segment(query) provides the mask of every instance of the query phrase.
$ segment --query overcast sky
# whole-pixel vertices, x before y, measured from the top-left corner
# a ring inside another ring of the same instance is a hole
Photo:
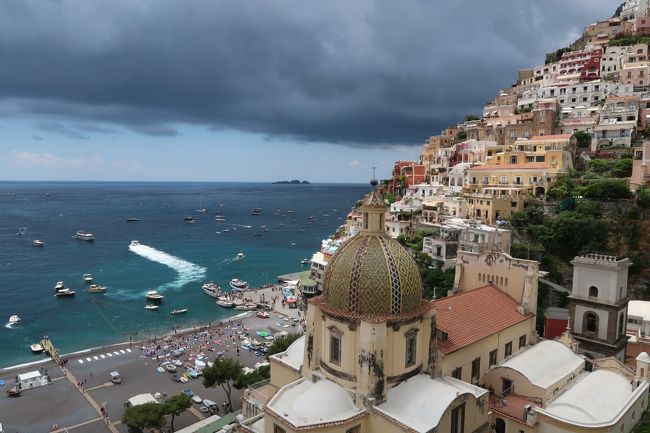
[[[513,84],[518,69],[543,63],[544,54],[576,39],[586,24],[611,16],[619,2],[608,0],[399,0],[258,1],[206,0],[3,0],[0,4],[0,179],[33,180],[271,180],[300,177],[312,181],[365,182],[370,176],[373,163],[379,166],[378,175],[387,177],[394,160],[416,159],[423,141],[470,113],[480,113],[484,103],[493,97],[498,88]]]

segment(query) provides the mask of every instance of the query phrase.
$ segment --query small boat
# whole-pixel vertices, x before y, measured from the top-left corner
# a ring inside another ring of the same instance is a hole
[[[205,213],[206,211],[206,209],[204,208],[203,208],[196,209],[196,212],[201,213]]]
[[[57,291],[64,289],[64,285],[63,281],[58,281],[60,282],[57,282],[54,289]]]
[[[43,346],[41,344],[37,343],[33,343],[30,347],[32,352],[35,354],[42,353],[44,350]]]
[[[234,307],[234,303],[231,301],[226,297],[219,297],[216,302],[216,304],[222,307],[226,308],[230,308]]]
[[[142,221],[138,218],[135,217],[134,217],[127,218],[126,222],[137,222]]]
[[[147,291],[146,295],[146,299],[152,301],[156,302],[157,301],[162,301],[164,297],[165,296],[161,294],[154,290],[149,290],[151,291]]]
[[[243,252],[239,252],[235,257],[235,260],[241,260],[245,258],[246,257],[244,253]]]
[[[187,312],[189,310],[186,308],[182,308],[184,309],[174,309],[169,313],[173,315],[183,314]]]
[[[58,290],[55,295],[57,297],[69,297],[74,296],[76,292],[75,291],[70,289],[71,288],[63,288],[65,289]]]
[[[20,385],[16,385],[6,391],[7,396],[12,397],[17,397],[21,395],[22,389],[18,386]]]
[[[246,304],[242,305],[239,305],[235,307],[235,310],[248,311],[254,310],[257,309],[257,304]]]
[[[33,246],[41,247],[45,246],[45,242],[41,240],[33,240],[32,245],[33,243]]]
[[[213,282],[209,282],[202,285],[202,290],[208,295],[215,298],[219,296],[221,289],[219,285]]]
[[[95,238],[94,234],[86,232],[82,230],[80,230],[76,232],[75,237],[76,239],[86,241],[93,241],[96,239]]]
[[[17,315],[13,315],[9,317],[9,319],[8,323],[11,325],[17,324],[21,320],[19,316]]]
[[[165,366],[167,367],[165,367],[168,372],[176,372],[177,368],[173,363],[170,363]]]
[[[91,274],[84,274],[83,277],[84,282],[89,284],[92,283],[93,279]]]
[[[233,290],[234,291],[243,291],[248,290],[249,286],[247,282],[235,278],[230,281],[230,286]]]
[[[92,293],[103,293],[107,291],[107,288],[104,286],[97,285],[93,284],[90,284],[86,289],[87,292]]]
[[[301,265],[305,265],[310,263],[310,260],[306,258],[302,259],[300,263]]]
[[[226,220],[225,216],[223,215],[216,215],[215,218],[216,221],[221,221],[221,222]]]
[[[184,222],[190,224],[191,224],[195,223],[196,220],[192,217],[190,216],[188,216],[184,218]]]
[[[139,241],[137,240],[132,240],[130,244],[130,246],[137,246],[141,245]]]
[[[144,308],[148,310],[158,310],[159,306],[158,305],[146,304]]]

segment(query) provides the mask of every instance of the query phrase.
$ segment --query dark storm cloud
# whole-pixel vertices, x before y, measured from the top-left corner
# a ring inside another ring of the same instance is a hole
[[[308,3],[288,0],[247,2],[191,0],[50,1],[4,0],[0,5],[0,111],[4,115],[44,114],[72,122],[104,122],[118,124],[142,134],[172,136],[178,133],[170,124],[193,123],[213,128],[261,133],[274,138],[345,143],[352,145],[394,143],[417,144],[467,113],[479,113],[482,106],[499,89],[514,82],[517,69],[542,63],[545,52],[558,48],[573,39],[586,24],[611,15],[618,2],[605,0],[419,1],[344,0]],[[92,131],[64,126],[60,133],[84,134]]]

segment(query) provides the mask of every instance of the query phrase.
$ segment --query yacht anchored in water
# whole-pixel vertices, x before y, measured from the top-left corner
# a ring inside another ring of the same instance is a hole
[[[151,290],[146,292],[146,299],[150,301],[157,302],[155,301],[159,302],[163,300],[164,296],[155,290]]]
[[[202,285],[202,290],[208,295],[212,297],[216,298],[220,295],[221,289],[219,285],[213,282],[209,282]]]
[[[83,277],[84,282],[88,284],[91,284],[93,281],[92,275],[90,274],[84,274]]]
[[[107,291],[107,288],[104,286],[97,285],[93,284],[90,284],[86,289],[87,292],[92,293],[103,293]]]
[[[73,290],[69,288],[64,288],[62,289],[57,291],[55,295],[57,297],[70,297],[74,296],[76,292]]]
[[[45,242],[42,240],[40,240],[36,239],[38,240],[33,240],[32,245],[33,243],[33,246],[41,247],[45,246]]]
[[[86,232],[82,230],[80,230],[76,232],[75,237],[76,239],[86,241],[93,241],[96,239],[95,238],[94,234]]]
[[[230,281],[230,286],[233,290],[234,291],[243,291],[248,290],[249,286],[247,282],[235,278]]]

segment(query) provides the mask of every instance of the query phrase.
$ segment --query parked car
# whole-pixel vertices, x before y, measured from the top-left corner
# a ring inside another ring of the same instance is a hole
[[[205,410],[213,413],[217,411],[218,409],[218,405],[217,403],[213,401],[208,399],[204,399],[202,403],[203,408],[201,409],[205,408]]]

